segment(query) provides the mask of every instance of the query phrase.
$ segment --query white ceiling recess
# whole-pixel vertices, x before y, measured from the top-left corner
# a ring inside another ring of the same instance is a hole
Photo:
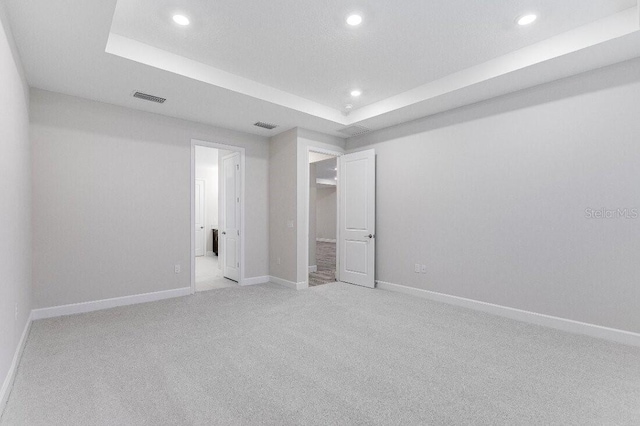
[[[35,87],[268,136],[297,126],[341,137],[348,136],[339,130],[355,125],[374,130],[640,56],[640,19],[636,0],[519,0],[423,2],[351,1],[274,0],[270,2],[239,0],[232,2],[196,0],[104,0],[96,3],[77,0],[5,0],[29,83]],[[135,90],[168,99],[164,104],[154,104],[130,97]],[[530,12],[538,14],[538,21],[523,28],[516,24],[517,17]],[[362,14],[363,24],[353,28],[345,24],[346,16],[354,12]],[[171,19],[178,12],[190,18],[189,26],[177,26]],[[280,125],[274,130],[265,130],[252,125],[259,120]],[[362,90],[362,95],[354,99],[349,93],[354,89]],[[353,105],[348,115],[344,115],[346,103]]]

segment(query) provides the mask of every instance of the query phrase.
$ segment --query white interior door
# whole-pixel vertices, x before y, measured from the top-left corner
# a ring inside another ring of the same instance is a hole
[[[375,287],[375,150],[367,150],[338,157],[339,169],[338,183],[339,199],[339,277],[340,281],[373,288]]]
[[[222,216],[221,221],[222,225],[221,240],[222,248],[223,276],[235,281],[239,281],[240,275],[240,223],[241,219],[240,206],[240,153],[236,153],[223,157],[223,162],[222,209]]]
[[[197,179],[195,181],[195,256],[205,256],[205,249],[206,240],[205,235],[205,180]]]

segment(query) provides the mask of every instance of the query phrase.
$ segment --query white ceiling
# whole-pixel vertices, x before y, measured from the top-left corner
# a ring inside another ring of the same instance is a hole
[[[278,0],[262,1],[250,0],[218,1],[196,0],[119,0],[111,29],[113,33],[126,37],[337,109],[342,109],[347,102],[356,108],[373,103],[591,22],[635,6],[635,0],[486,0],[406,1],[399,3],[386,0]],[[522,27],[515,24],[516,18],[526,11],[534,11],[542,17],[534,26]],[[358,28],[347,26],[345,19],[352,11],[358,11],[365,19]],[[191,17],[191,25],[185,28],[172,23],[171,18],[176,12]],[[362,88],[363,94],[359,99],[350,99],[351,88]]]
[[[267,136],[296,126],[338,136],[341,128],[355,124],[377,129],[628,59],[640,56],[640,21],[635,0],[513,0],[471,1],[467,0],[390,2],[379,0],[273,0],[269,2],[194,0],[29,0],[4,0],[30,86]],[[162,106],[130,97],[134,89],[169,98]],[[516,27],[515,17],[529,10],[540,14],[539,21],[527,28]],[[366,21],[358,28],[347,28],[343,21],[350,11],[360,11]],[[193,24],[183,29],[172,23],[171,16],[178,11],[190,16]],[[277,129],[270,131],[252,126],[257,120],[280,124]],[[348,91],[357,86],[364,94],[357,102],[349,100]],[[342,115],[341,108],[348,101],[356,106],[349,116]]]

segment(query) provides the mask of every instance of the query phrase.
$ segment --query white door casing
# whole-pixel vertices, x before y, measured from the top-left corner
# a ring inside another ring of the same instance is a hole
[[[204,256],[206,252],[205,247],[206,242],[205,225],[205,182],[201,179],[196,179],[195,184],[195,256]]]
[[[339,222],[339,249],[339,275],[340,281],[367,287],[374,288],[375,282],[375,150],[367,150],[341,156],[338,160]]]
[[[221,253],[223,257],[223,276],[238,282],[240,278],[240,222],[241,218],[240,199],[240,153],[235,153],[223,158],[222,210],[221,227],[222,232],[220,238],[222,246]]]

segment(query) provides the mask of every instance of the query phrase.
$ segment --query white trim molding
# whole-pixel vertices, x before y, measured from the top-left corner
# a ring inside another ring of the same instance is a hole
[[[277,277],[271,276],[269,281],[292,289],[298,290],[302,290],[308,288],[308,283],[306,282],[298,282],[298,283],[291,281],[286,280]]]
[[[270,276],[258,276],[260,277],[256,277],[244,278],[238,285],[245,286],[255,285],[267,283],[270,281]]]
[[[316,241],[319,242],[336,243],[337,241],[336,239],[318,238],[316,238]]]
[[[382,281],[376,281],[379,289],[402,293],[435,301],[463,307],[536,325],[543,326],[571,333],[584,335],[633,346],[640,347],[640,334],[628,331],[611,328],[577,321],[538,313],[518,309],[460,297]]]
[[[31,312],[28,318],[19,342],[14,354],[12,362],[0,390],[0,417],[1,417],[9,397],[18,367],[31,327],[33,312]]]
[[[309,274],[310,273],[318,272],[317,271],[317,265],[312,265],[308,267]]]
[[[32,310],[32,319],[35,320],[62,316],[89,312],[117,307],[149,302],[179,297],[186,296],[191,294],[191,287],[185,287],[176,289],[126,296],[99,300],[37,309]]]

